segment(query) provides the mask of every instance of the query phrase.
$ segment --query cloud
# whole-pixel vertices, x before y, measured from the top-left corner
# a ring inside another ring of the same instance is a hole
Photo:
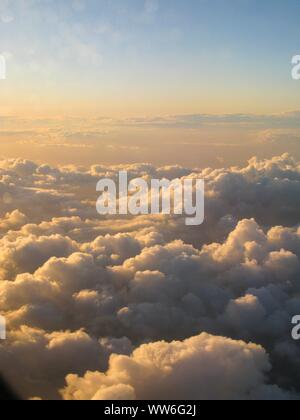
[[[267,139],[271,133],[275,136],[288,136],[294,133],[299,134],[298,129],[300,128],[299,121],[300,110],[295,110],[272,114],[242,114],[238,113],[226,114],[194,114],[168,115],[145,117],[115,118],[102,116],[83,120],[75,117],[66,117],[63,119],[47,119],[35,118],[37,119],[22,118],[10,115],[0,115],[0,119],[2,123],[2,132],[11,131],[16,132],[15,127],[21,125],[27,129],[23,133],[33,134],[35,129],[40,133],[55,134],[60,135],[66,139],[99,139],[119,127],[135,127],[139,128],[143,127],[162,128],[187,128],[196,129],[206,127],[236,127],[256,129],[259,130],[261,136],[260,140]],[[102,59],[97,54],[92,45],[86,45],[82,42],[77,42],[71,37],[68,31],[68,37],[70,44],[70,48],[77,52],[77,56],[92,59]],[[159,9],[156,0],[150,0],[145,3],[144,10],[137,20],[141,20],[147,23],[151,22]],[[102,35],[109,34],[114,41],[120,40],[121,35],[114,30],[107,23],[96,27],[95,32]],[[78,29],[71,28],[77,33]]]
[[[48,398],[57,398],[56,388],[62,385],[60,379],[70,372],[84,372],[87,364],[93,369],[99,369],[104,367],[101,364],[101,345],[82,331],[72,332],[56,332],[49,334],[41,330],[23,327],[19,330],[11,333],[6,347],[0,345],[0,350],[1,360],[0,364],[2,373],[4,371],[11,381],[17,386],[17,390],[23,395],[30,397],[35,397],[35,392],[39,389],[39,395],[44,394],[46,388]],[[18,379],[23,376],[23,380]]]
[[[15,230],[22,227],[22,226],[26,224],[27,220],[28,220],[27,217],[18,210],[6,214],[3,218],[0,223],[0,231],[1,231],[5,232],[11,229]]]
[[[108,398],[113,399],[168,400],[171,395],[174,400],[222,400],[233,399],[238,400],[251,399],[255,391],[255,398],[263,397],[268,391],[270,397],[285,396],[284,392],[265,383],[265,375],[271,368],[265,351],[259,346],[230,340],[222,337],[214,337],[207,334],[202,334],[196,337],[190,338],[182,342],[160,342],[144,345],[135,350],[131,356],[111,356],[109,368],[106,373],[94,372],[87,372],[83,378],[73,375],[67,376],[67,386],[62,392],[64,398],[72,400],[102,400]]]
[[[159,243],[148,242],[145,235],[143,244],[129,234],[100,237],[89,245],[85,243],[76,245],[83,248],[85,252],[72,253],[66,258],[52,257],[32,274],[26,273],[18,274],[14,281],[1,281],[0,286],[0,303],[7,318],[9,328],[16,330],[26,324],[29,328],[51,331],[73,330],[78,331],[84,328],[89,336],[101,337],[126,336],[135,344],[146,341],[181,339],[203,331],[256,342],[271,350],[274,343],[289,342],[290,320],[297,305],[298,281],[300,271],[299,256],[291,251],[281,249],[287,228],[272,228],[266,235],[253,220],[242,220],[223,244],[208,245],[199,250],[180,241],[161,243],[161,236],[157,238]],[[294,237],[293,251],[297,252],[300,240],[298,231],[288,228],[289,235]]]
[[[19,159],[0,161],[0,195],[3,204],[0,216],[0,313],[7,318],[8,340],[0,344],[0,369],[24,397],[59,398],[61,388],[65,398],[79,399],[159,398],[166,394],[167,398],[276,399],[296,398],[300,395],[298,351],[290,336],[291,320],[299,308],[300,243],[299,212],[300,165],[287,154],[262,161],[254,157],[244,168],[192,169],[176,166],[157,167],[147,164],[127,165],[129,177],[204,177],[206,181],[206,222],[200,229],[187,229],[180,217],[146,216],[131,218],[97,218],[95,210],[95,184],[103,176],[116,178],[121,167],[95,165],[91,168],[53,167]],[[217,378],[224,375],[227,371],[226,388]]]
[[[259,128],[265,127],[270,128],[299,128],[299,110],[295,110],[276,114],[219,114],[215,115],[211,114],[194,114],[172,115],[160,117],[142,118],[133,118],[118,121],[122,125],[154,126],[165,127],[175,127],[198,128],[205,126],[221,125],[228,126],[254,127]]]
[[[4,279],[14,279],[17,274],[26,272],[28,273],[32,273],[44,263],[54,256],[60,257],[67,256],[73,253],[78,249],[76,244],[69,239],[58,235],[54,235],[47,237],[38,237],[32,236],[19,238],[15,241],[6,241],[5,237],[0,240],[0,263],[1,267],[0,272],[0,277]]]

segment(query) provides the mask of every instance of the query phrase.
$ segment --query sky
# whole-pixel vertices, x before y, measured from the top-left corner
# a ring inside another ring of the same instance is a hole
[[[42,103],[35,112],[57,112],[57,108],[68,114],[75,112],[99,113],[108,116],[151,115],[204,112],[213,113],[252,112],[267,113],[299,108],[299,96],[290,75],[290,58],[298,52],[300,29],[298,22],[300,3],[296,0],[281,1],[277,0],[250,1],[238,0],[192,0],[187,3],[177,0],[112,0],[69,0],[63,1],[3,0],[0,7],[0,50],[8,54],[8,80],[1,106],[28,112],[28,103],[35,99]]]
[[[182,143],[197,143],[237,141],[243,144],[250,138],[261,138],[265,130],[291,129],[295,137],[295,128],[285,124],[279,126],[269,122],[263,125],[251,117],[251,126],[240,128],[240,114],[270,116],[300,109],[300,82],[291,79],[291,58],[300,52],[299,41],[300,29],[298,22],[300,7],[298,0],[209,0],[192,0],[185,2],[177,0],[67,0],[62,2],[54,0],[2,0],[0,7],[0,52],[7,59],[7,79],[0,82],[1,95],[0,110],[2,130],[1,137],[5,155],[41,157],[42,153],[36,150],[36,145],[55,144],[65,145],[70,139],[65,132],[81,132],[85,137],[96,130],[101,144],[105,133],[107,146],[111,151],[119,141],[122,147],[129,146],[131,152],[154,142],[171,144],[178,137]],[[209,128],[197,127],[190,123],[174,127],[174,117],[188,116],[190,122],[195,115],[216,115],[216,121],[209,121]],[[206,155],[205,162],[186,159],[189,164],[217,164],[215,150],[213,159]],[[144,160],[150,153],[145,153],[124,155],[127,161]],[[225,114],[233,115],[224,128],[218,117]],[[83,160],[92,163],[94,155],[85,150]],[[102,158],[109,163],[117,158],[106,152]],[[83,158],[73,151],[68,154],[70,161]],[[17,132],[20,145],[12,141],[12,130]],[[48,151],[49,160],[54,161],[58,151]],[[163,119],[173,117],[172,124],[165,126]],[[172,162],[180,159],[181,151],[177,150]],[[251,155],[250,150],[242,155],[243,162]],[[160,157],[153,154],[152,159],[158,163]],[[24,151],[23,145],[28,142],[32,145]],[[68,145],[78,150],[79,144]],[[165,129],[158,124],[160,117]],[[210,154],[205,147],[202,154]]]

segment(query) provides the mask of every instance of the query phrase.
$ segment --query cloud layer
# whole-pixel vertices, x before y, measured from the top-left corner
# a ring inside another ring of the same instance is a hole
[[[147,164],[127,166],[130,177],[180,178],[187,176],[206,178],[206,220],[204,225],[196,229],[187,228],[180,217],[147,216],[120,219],[99,218],[95,212],[96,183],[102,176],[116,178],[120,167],[56,168],[23,160],[0,161],[0,311],[8,320],[8,340],[0,346],[0,368],[25,398],[110,399],[289,399],[293,399],[300,395],[299,345],[291,340],[291,320],[299,308],[300,244],[299,214],[300,180],[300,165],[288,154],[268,160],[252,159],[245,168],[204,169],[200,170],[173,166],[157,168]]]

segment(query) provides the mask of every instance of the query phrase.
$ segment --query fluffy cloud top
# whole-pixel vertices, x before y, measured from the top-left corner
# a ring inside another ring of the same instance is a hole
[[[24,397],[83,399],[206,399],[276,399],[297,398],[300,394],[299,347],[290,339],[291,321],[300,306],[300,236],[299,221],[300,165],[288,155],[263,161],[252,159],[245,168],[195,170],[178,167],[156,168],[148,164],[127,166],[130,177],[201,177],[206,179],[206,220],[204,225],[196,229],[188,229],[180,217],[148,216],[121,219],[97,218],[95,208],[97,180],[102,176],[116,178],[120,168],[96,166],[89,169],[57,168],[21,160],[0,161],[0,312],[7,319],[8,340],[0,344],[0,369]]]
[[[112,355],[107,373],[93,372],[87,372],[83,378],[73,375],[67,376],[67,386],[62,392],[63,398],[81,400],[91,399],[95,400],[112,399],[168,400],[171,396],[173,400],[227,399],[250,399],[254,390],[256,399],[260,392],[262,397],[267,391],[275,397],[279,396],[281,391],[277,388],[265,384],[265,375],[271,368],[266,353],[261,347],[239,341],[235,341],[220,337],[214,337],[207,334],[202,334],[181,342],[160,342],[144,345],[135,350],[131,356]]]

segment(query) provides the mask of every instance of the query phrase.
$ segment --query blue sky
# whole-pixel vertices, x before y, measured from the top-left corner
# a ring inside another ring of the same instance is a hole
[[[55,107],[59,103],[69,107],[71,103],[77,106],[79,100],[82,109],[96,109],[107,114],[148,115],[201,112],[217,113],[228,112],[248,112],[269,113],[298,109],[300,83],[296,84],[290,77],[291,57],[300,52],[300,26],[298,21],[300,14],[300,1],[293,0],[95,0],[2,0],[0,8],[0,52],[7,54],[10,72],[3,94],[13,107],[12,97],[23,104],[28,95],[43,97],[43,103]]]

